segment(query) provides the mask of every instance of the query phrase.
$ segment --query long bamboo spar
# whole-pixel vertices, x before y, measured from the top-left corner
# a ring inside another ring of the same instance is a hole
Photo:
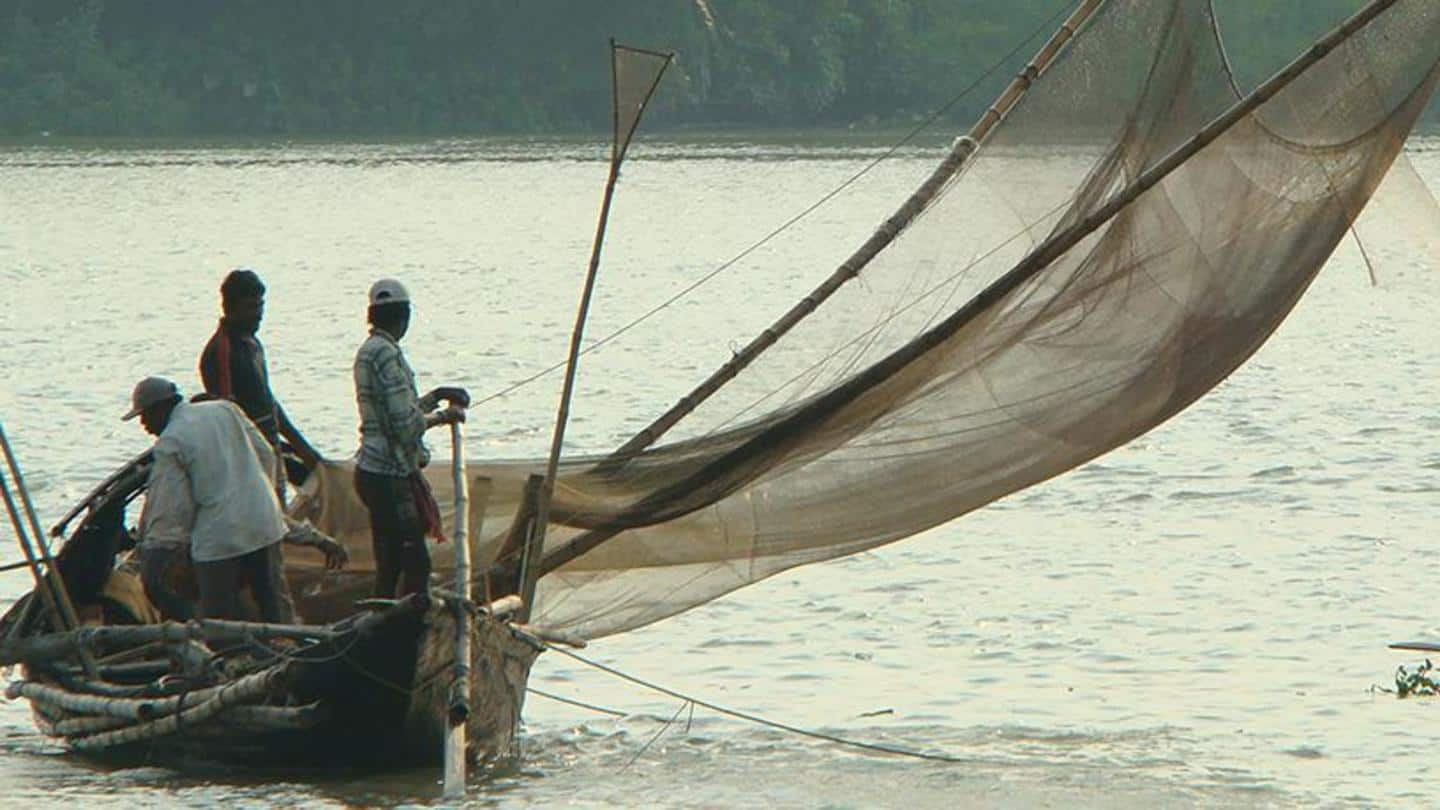
[[[19,545],[25,558],[24,563],[31,571],[38,597],[61,630],[69,630],[48,579],[41,568],[39,559],[29,538],[29,533],[15,501],[11,494],[8,480],[3,471],[0,471],[0,496],[3,500]],[[19,632],[24,629],[17,624],[15,632]]]
[[[622,162],[641,117],[665,71],[673,59],[673,54],[666,54],[618,45],[612,38],[611,44],[612,90],[612,154],[587,272],[572,334],[563,387],[544,478],[538,495],[533,544],[543,547],[573,391],[582,338],[600,262],[609,217]],[[664,62],[651,78],[651,83],[633,115],[628,109],[622,119],[620,76],[617,51],[622,48],[634,52],[663,58]],[[531,556],[527,553],[520,573],[526,601],[521,608],[523,621],[528,621],[533,607],[533,585],[541,573],[534,566],[526,567]],[[622,133],[622,120],[628,127]]]
[[[923,335],[876,363],[870,370],[829,392],[800,414],[812,418],[840,408],[892,373],[930,350],[1035,275],[1102,226],[1204,148],[1307,71],[1337,47],[1395,4],[1399,0],[1373,0],[1281,70],[1143,173],[1105,205],[1071,227],[1054,234],[974,298]],[[719,475],[760,446],[776,441],[771,431],[789,428],[788,419],[689,476],[646,499],[659,499],[692,486],[696,480]],[[545,557],[543,571],[549,572],[582,555],[619,533],[621,529],[599,529],[584,533]]]
[[[463,601],[455,606],[456,640],[452,682],[443,720],[445,725],[443,776],[443,795],[448,798],[463,796],[466,790],[467,738],[467,723],[471,709],[471,640],[473,616],[466,603],[470,597],[470,533],[468,527],[469,500],[462,427],[458,421],[450,424],[452,451],[452,473],[455,515],[451,534],[454,545],[455,563],[454,579],[456,592]]]
[[[34,576],[37,589],[50,592],[48,603],[62,630],[73,630],[81,625],[65,584],[59,573],[37,516],[16,457],[6,435],[0,425],[0,446],[28,520],[34,543],[39,552],[38,560],[25,536],[7,488],[5,494],[6,504]],[[80,650],[79,656],[85,672],[92,677],[97,677],[98,671],[93,658],[87,650]],[[43,577],[38,564],[42,560],[44,564]]]
[[[843,286],[852,280],[914,220],[961,169],[1065,47],[1081,26],[1092,17],[1105,0],[1083,0],[1080,4],[967,133],[956,140],[947,155],[922,185],[848,258],[823,282],[738,352],[720,368],[662,415],[616,450],[600,464],[601,471],[622,464],[655,442],[813,312]]]

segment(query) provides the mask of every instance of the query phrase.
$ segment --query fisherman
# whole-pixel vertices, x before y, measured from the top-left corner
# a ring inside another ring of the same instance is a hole
[[[242,619],[239,594],[248,585],[263,622],[291,623],[295,612],[284,578],[281,541],[288,531],[274,487],[275,456],[270,444],[241,409],[227,400],[186,403],[173,381],[158,377],[146,377],[134,386],[131,409],[122,419],[140,418],[145,430],[156,437],[145,508],[140,521],[142,578],[148,595],[168,618],[187,618],[191,611],[182,593],[176,593],[176,570],[187,555],[193,563],[199,598],[199,614],[206,618]]]
[[[368,315],[371,331],[357,352],[353,369],[360,424],[361,441],[354,481],[356,491],[370,514],[376,572],[375,595],[384,599],[398,596],[427,590],[431,565],[425,542],[427,535],[442,541],[438,507],[421,470],[430,460],[423,438],[424,431],[437,425],[464,422],[469,393],[458,387],[439,387],[419,397],[414,374],[398,344],[408,330],[411,314],[410,297],[404,286],[394,279],[382,279],[370,287]],[[449,405],[437,411],[441,399]]]
[[[278,455],[281,436],[287,441],[306,468],[311,470],[321,460],[321,456],[294,425],[270,389],[265,350],[256,335],[263,317],[265,287],[257,273],[247,268],[237,268],[227,275],[220,286],[222,317],[214,334],[201,353],[199,368],[206,393],[234,401],[248,415]],[[283,477],[278,490],[283,492]]]

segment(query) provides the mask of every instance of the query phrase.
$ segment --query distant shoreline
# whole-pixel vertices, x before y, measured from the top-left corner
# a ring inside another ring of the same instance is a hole
[[[489,132],[463,132],[432,134],[392,133],[321,133],[301,135],[209,134],[182,134],[147,136],[117,135],[0,135],[0,150],[43,147],[74,149],[101,147],[109,149],[243,149],[316,146],[332,144],[407,145],[485,142],[517,146],[550,143],[561,145],[603,144],[609,140],[608,131],[559,130],[539,133]],[[736,125],[708,127],[671,127],[641,133],[636,142],[637,151],[642,154],[647,144],[664,146],[746,144],[885,149],[901,145],[914,150],[942,149],[964,130],[948,130],[938,124],[916,134],[902,125],[803,127]],[[1440,138],[1440,121],[1424,121],[1412,131],[1411,138]],[[1084,139],[1059,138],[1036,145],[1055,146],[1085,141]]]

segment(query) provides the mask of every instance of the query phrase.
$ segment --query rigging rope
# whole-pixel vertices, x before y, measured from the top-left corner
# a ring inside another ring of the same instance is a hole
[[[543,691],[527,684],[526,689],[527,693],[537,695],[558,702],[600,713],[623,718],[629,714],[623,711],[607,708]]]
[[[631,767],[675,722],[688,706],[691,711],[690,721],[687,721],[687,731],[689,727],[689,722],[693,720],[694,703],[688,700],[683,702],[670,719],[665,722],[651,737],[630,759],[621,770],[623,772]]]
[[[565,655],[583,664],[621,679],[683,701],[681,711],[687,705],[700,706],[722,714],[759,725],[794,734],[876,753],[949,763],[962,764],[970,760],[943,754],[936,754],[849,739],[835,735],[801,728],[723,706],[694,697],[626,673],[568,650],[547,644],[546,649]],[[660,731],[668,727],[668,722]]]
[[[815,202],[773,229],[754,243],[646,312],[582,349],[579,353],[583,355],[601,348],[675,303],[745,258],[827,203],[866,175],[882,162],[891,158],[902,148],[1015,58],[1038,37],[1052,30],[1059,19],[1070,10],[1070,0],[1063,0],[1057,10],[999,60],[994,63],[958,93],[939,107],[884,152]],[[565,367],[567,362],[561,361],[473,402],[472,408],[507,395]]]

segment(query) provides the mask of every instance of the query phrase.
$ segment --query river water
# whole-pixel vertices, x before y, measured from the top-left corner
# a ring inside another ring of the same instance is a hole
[[[1440,522],[1440,281],[1431,257],[1390,255],[1375,287],[1353,243],[1344,245],[1290,319],[1260,353],[1220,388],[1161,429],[1077,471],[923,535],[872,553],[785,573],[692,612],[591,646],[585,656],[700,699],[834,736],[950,756],[949,763],[864,752],[698,709],[555,654],[541,658],[532,686],[620,713],[599,713],[531,695],[521,766],[472,785],[469,806],[1080,807],[1428,806],[1436,704],[1388,695],[1397,665],[1417,666],[1423,655],[1387,650],[1387,641],[1440,637],[1431,602]],[[510,140],[361,144],[5,144],[0,151],[0,416],[25,468],[42,520],[53,520],[104,473],[147,445],[140,428],[118,420],[134,380],[155,372],[195,385],[195,358],[215,324],[218,280],[235,264],[256,266],[270,286],[266,339],[275,391],[314,443],[329,456],[351,453],[355,438],[349,362],[364,333],[364,289],[378,276],[402,277],[418,301],[406,347],[424,386],[457,381],[479,396],[499,392],[563,357],[606,169],[599,143]],[[605,336],[733,256],[859,170],[881,150],[862,139],[837,136],[696,138],[638,143],[622,181],[589,335]],[[585,360],[567,449],[603,452],[661,410],[825,273],[930,169],[936,151],[909,147],[812,218],[809,235],[763,252]],[[0,804],[31,807],[110,806],[435,805],[437,772],[268,779],[229,773],[182,776],[157,768],[98,771],[36,734],[23,703],[0,704]],[[547,446],[559,380],[553,375],[485,403],[470,421],[471,458],[541,456]],[[1440,141],[1414,139],[1409,156],[1432,189],[1440,189]],[[0,574],[5,604],[27,589],[25,573]],[[15,558],[7,529],[0,563]]]

